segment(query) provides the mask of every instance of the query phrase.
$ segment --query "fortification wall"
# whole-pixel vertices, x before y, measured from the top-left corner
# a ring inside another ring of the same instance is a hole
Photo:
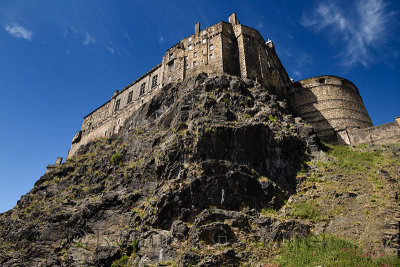
[[[212,75],[226,73],[248,78],[257,79],[260,83],[284,91],[290,80],[274,49],[272,42],[266,43],[257,30],[241,25],[238,21],[234,12],[229,18],[229,22],[220,22],[201,31],[199,22],[196,24],[194,34],[182,40],[166,51],[160,64],[120,91],[115,91],[110,100],[85,117],[81,129],[74,138],[69,153],[69,157],[75,154],[79,146],[83,145],[96,138],[106,137],[118,132],[120,126],[128,116],[142,104],[147,101],[163,86],[169,83],[181,81],[188,77],[193,77],[202,72]]]
[[[134,111],[144,103],[151,99],[151,97],[158,93],[162,86],[160,83],[162,75],[162,66],[160,64],[120,91],[115,91],[110,100],[86,116],[84,118],[81,129],[74,138],[70,149],[68,153],[68,157],[73,156],[79,147],[97,138],[106,137],[118,132],[123,123],[129,116]]]
[[[322,140],[333,143],[341,142],[341,137],[340,132],[346,129],[372,127],[372,122],[365,108],[361,97],[357,89],[354,84],[347,80],[336,76],[320,76],[299,81],[291,86],[289,90],[289,101],[294,114],[302,118],[316,129],[318,135]]]
[[[266,42],[262,37],[257,30],[251,28],[240,24],[234,26],[235,35],[238,41],[239,57],[241,77],[251,78],[256,79],[265,86],[277,88],[284,90],[291,83],[288,75],[277,55],[272,42],[270,41]]]
[[[68,157],[74,156],[80,146],[86,144],[91,141],[98,138],[107,137],[119,132],[125,122],[132,114],[136,110],[144,104],[151,100],[153,96],[159,93],[162,88],[159,86],[151,91],[145,92],[140,98],[133,100],[130,104],[123,108],[119,110],[113,112],[112,115],[106,118],[102,121],[96,125],[94,125],[89,128],[85,130],[80,130],[80,137],[78,142],[73,142],[70,149],[68,153]]]
[[[396,121],[389,123],[367,128],[361,129],[351,129],[347,131],[348,137],[348,142],[345,144],[349,144],[374,143],[381,143],[396,142],[400,142],[400,117],[396,117]]]

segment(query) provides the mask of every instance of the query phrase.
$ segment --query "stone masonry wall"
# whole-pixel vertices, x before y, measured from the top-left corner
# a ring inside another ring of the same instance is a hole
[[[299,81],[291,86],[289,92],[289,101],[295,115],[301,117],[315,128],[319,137],[323,140],[329,142],[336,143],[338,138],[336,133],[346,129],[371,127],[372,123],[357,89],[352,83],[345,79],[334,76],[320,76]]]
[[[68,157],[74,155],[79,147],[94,139],[109,136],[117,132],[120,126],[131,113],[155,94],[166,84],[181,81],[188,77],[193,77],[202,72],[212,75],[226,73],[257,80],[264,85],[285,91],[290,82],[289,78],[275,51],[271,41],[266,43],[257,30],[240,24],[237,20],[235,12],[229,18],[229,22],[220,22],[205,29],[201,30],[200,23],[196,23],[194,34],[180,41],[165,52],[160,64],[120,91],[115,91],[110,100],[85,117],[81,129],[74,138]],[[157,80],[155,85],[153,79]]]
[[[389,123],[372,127],[361,129],[351,129],[347,131],[348,137],[349,137],[349,141],[347,144],[373,143],[400,142],[400,118],[396,118],[396,121]]]

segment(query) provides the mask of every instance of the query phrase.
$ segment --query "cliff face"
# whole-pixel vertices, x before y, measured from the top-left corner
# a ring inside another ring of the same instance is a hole
[[[134,113],[125,123],[120,132],[106,139],[100,139],[81,147],[76,156],[70,158],[61,166],[41,177],[30,192],[22,197],[14,209],[0,215],[0,262],[2,266],[123,266],[154,264],[189,266],[235,266],[241,263],[260,263],[273,254],[280,241],[297,236],[307,236],[311,230],[334,232],[344,223],[329,213],[313,218],[297,216],[292,212],[296,207],[293,203],[315,199],[316,191],[321,197],[327,189],[316,185],[319,181],[313,180],[315,174],[335,170],[335,165],[329,165],[329,155],[324,154],[313,129],[290,115],[285,102],[271,90],[253,82],[232,76],[210,78],[202,74],[184,82],[164,87],[161,93]],[[396,251],[396,230],[386,236],[393,244],[383,248],[390,252]],[[388,217],[394,219],[397,207],[391,202],[387,206]],[[327,170],[320,170],[314,155],[322,158]],[[390,172],[392,190],[397,190],[396,184],[399,178]],[[260,242],[270,245],[261,248],[256,245]],[[360,235],[354,234],[349,237],[357,241]],[[383,226],[380,232],[392,228]],[[394,173],[398,166],[392,162]]]

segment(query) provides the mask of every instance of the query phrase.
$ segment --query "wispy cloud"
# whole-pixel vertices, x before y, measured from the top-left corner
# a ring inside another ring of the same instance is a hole
[[[85,39],[83,40],[83,44],[87,45],[92,44],[96,43],[95,42],[95,38],[88,33],[86,31],[85,35]]]
[[[106,44],[105,47],[110,53],[114,55],[116,52],[116,50],[112,47]]]
[[[33,32],[20,25],[16,23],[10,25],[9,24],[5,25],[4,28],[6,31],[14,37],[16,38],[20,38],[31,41],[33,34]]]
[[[396,14],[387,10],[387,4],[382,0],[359,0],[353,4],[353,8],[348,8],[349,12],[344,11],[332,2],[328,3],[321,3],[310,13],[306,13],[302,15],[301,24],[305,27],[310,28],[317,32],[325,30],[329,33],[329,38],[337,45],[336,40],[344,43],[343,49],[339,52],[337,56],[341,57],[341,63],[347,67],[351,67],[360,64],[367,66],[374,60],[373,53],[382,49],[381,44],[386,42],[391,30],[390,20]]]
[[[164,37],[163,36],[159,36],[158,41],[159,44],[163,44],[164,42]]]

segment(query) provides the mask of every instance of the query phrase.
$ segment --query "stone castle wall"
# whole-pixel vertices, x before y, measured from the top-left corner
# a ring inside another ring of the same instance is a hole
[[[229,18],[229,23],[223,21],[201,30],[200,23],[196,23],[194,34],[183,39],[167,50],[162,59],[161,63],[120,91],[115,91],[110,100],[85,117],[81,129],[74,137],[68,157],[73,156],[81,145],[85,144],[96,138],[106,137],[118,132],[126,119],[143,104],[150,100],[154,95],[159,93],[164,85],[181,81],[189,77],[193,77],[203,72],[209,75],[219,75],[225,73],[255,80],[267,87],[274,89],[283,95],[287,96],[294,115],[301,117],[315,128],[319,137],[326,142],[347,144],[363,142],[367,140],[388,138],[394,141],[398,137],[390,137],[390,133],[398,134],[398,124],[394,123],[371,128],[372,122],[364,106],[362,99],[356,86],[348,80],[334,76],[319,76],[292,83],[276,52],[273,44],[269,39],[267,43],[257,30],[240,24],[234,12]]]
[[[110,100],[85,117],[81,129],[74,137],[68,157],[73,156],[81,145],[85,144],[94,139],[109,136],[117,132],[129,115],[143,104],[152,98],[165,84],[181,81],[189,77],[193,77],[203,72],[213,76],[224,73],[240,76],[246,78],[254,79],[267,86],[272,86],[283,91],[290,84],[290,80],[276,53],[271,41],[266,43],[257,30],[241,25],[238,21],[234,12],[229,18],[229,22],[220,22],[201,31],[199,22],[196,24],[194,34],[182,40],[165,52],[161,63],[119,92],[115,91]]]
[[[395,121],[393,122],[376,126],[362,129],[349,129],[347,132],[348,137],[348,141],[343,144],[349,144],[372,143],[379,143],[396,142],[400,142],[400,117],[397,117]]]
[[[300,117],[315,128],[321,140],[332,143],[343,142],[342,132],[346,129],[361,128],[372,127],[372,122],[365,108],[361,97],[358,90],[354,84],[347,80],[336,76],[320,76],[302,80],[293,84],[289,90],[289,101],[295,115]]]

